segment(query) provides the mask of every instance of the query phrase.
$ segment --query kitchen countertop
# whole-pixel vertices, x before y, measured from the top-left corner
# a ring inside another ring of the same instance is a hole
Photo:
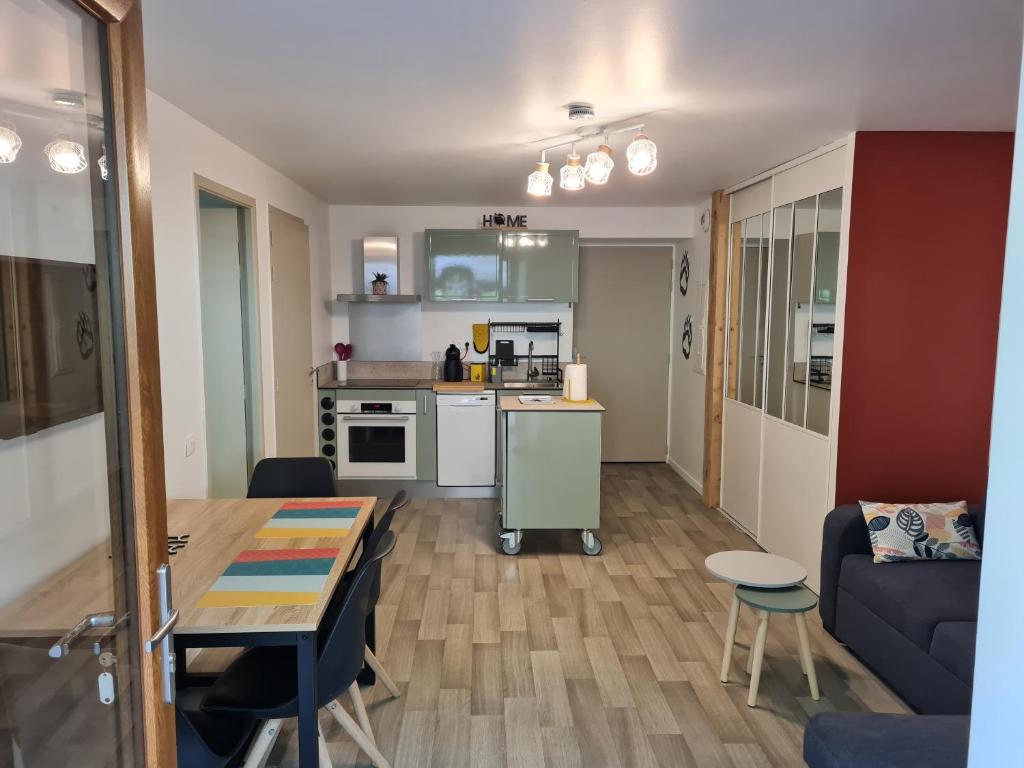
[[[421,389],[432,390],[435,384],[444,383],[430,379],[349,379],[343,383],[333,380],[322,383],[318,388],[323,389]],[[561,384],[547,381],[528,382],[516,381],[505,382],[481,382],[482,388],[488,390],[515,390],[519,391],[542,390],[561,390]]]
[[[565,400],[561,397],[553,397],[551,403],[521,403],[517,396],[502,395],[499,399],[499,408],[505,412],[602,412],[607,409],[594,399],[578,402]]]

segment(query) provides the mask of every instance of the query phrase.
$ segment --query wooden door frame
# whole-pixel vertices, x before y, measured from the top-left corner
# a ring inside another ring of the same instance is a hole
[[[724,367],[728,281],[730,198],[722,189],[713,193],[710,246],[708,315],[706,359],[704,443],[704,455],[702,485],[703,504],[716,509],[721,504],[721,492]]]
[[[136,583],[135,651],[140,667],[139,680],[145,765],[150,768],[167,768],[176,764],[174,707],[163,703],[159,651],[148,655],[142,645],[161,626],[155,572],[167,559],[167,531],[162,418],[148,133],[141,7],[133,0],[75,0],[106,27],[113,141],[115,145],[120,267],[122,272],[123,308],[134,549],[134,571]]]

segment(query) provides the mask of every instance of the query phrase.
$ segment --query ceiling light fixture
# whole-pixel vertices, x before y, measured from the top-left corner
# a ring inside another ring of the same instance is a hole
[[[614,166],[611,148],[606,142],[598,146],[597,150],[588,154],[584,171],[587,183],[602,185],[606,183]]]
[[[534,171],[528,176],[527,187],[527,193],[531,195],[541,197],[550,196],[552,192],[553,178],[549,172],[549,165],[546,161],[546,152],[542,150],[540,161],[536,163]]]
[[[560,169],[560,187],[567,191],[578,191],[584,189],[586,182],[585,180],[584,169],[581,163],[581,157],[575,152],[575,144],[573,144],[569,155],[567,155],[566,164]]]
[[[643,133],[643,125],[626,150],[627,164],[631,173],[641,176],[647,175],[653,172],[657,165],[657,148],[654,142]]]
[[[45,146],[44,151],[51,167],[54,171],[64,174],[75,174],[85,170],[88,166],[83,145],[65,136],[60,136]]]
[[[12,125],[5,123],[0,123],[0,164],[6,164],[14,162],[22,145],[22,141]]]

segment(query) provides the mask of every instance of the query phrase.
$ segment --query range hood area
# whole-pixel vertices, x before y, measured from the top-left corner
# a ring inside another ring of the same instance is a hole
[[[337,294],[336,301],[340,303],[370,303],[403,304],[418,303],[422,300],[419,294],[400,294],[400,277],[398,255],[398,236],[372,236],[363,238],[362,263],[354,266],[354,287],[363,289],[362,292]],[[383,294],[374,293],[372,286],[375,274],[383,274],[387,276],[387,292]]]

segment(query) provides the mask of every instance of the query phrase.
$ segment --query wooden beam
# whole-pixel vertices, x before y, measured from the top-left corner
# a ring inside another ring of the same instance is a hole
[[[721,499],[722,426],[724,375],[724,364],[728,278],[729,197],[720,190],[713,194],[709,270],[709,301],[706,376],[703,474],[702,482],[704,505],[712,508],[719,507]]]

